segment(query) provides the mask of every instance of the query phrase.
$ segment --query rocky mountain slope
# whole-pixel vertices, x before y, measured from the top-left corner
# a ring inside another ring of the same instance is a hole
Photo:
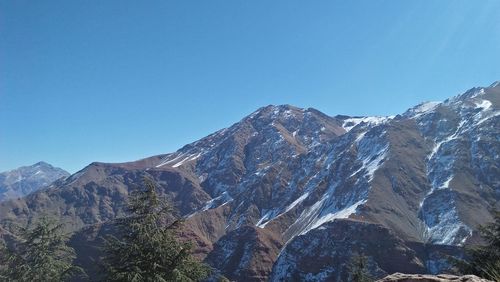
[[[62,169],[54,167],[47,163],[43,162],[39,162],[33,165],[21,167],[10,171],[0,173],[0,201],[13,198],[22,197],[39,189],[44,187],[61,178],[69,176],[70,174]]]
[[[197,243],[197,255],[230,279],[242,281],[345,281],[348,277],[347,266],[352,255],[362,253],[368,257],[370,271],[379,278],[393,272],[438,273],[448,268],[446,255],[461,255],[461,246],[478,242],[477,227],[492,220],[491,211],[499,208],[500,188],[500,86],[496,83],[488,87],[475,88],[442,102],[423,103],[397,116],[385,117],[370,117],[328,116],[314,109],[302,109],[287,105],[263,107],[235,124],[184,147],[176,152],[127,163],[113,164],[93,163],[75,174],[45,190],[0,204],[0,221],[26,222],[42,213],[54,215],[66,223],[68,230],[76,232],[72,242],[78,251],[80,264],[92,267],[91,261],[97,257],[100,236],[109,231],[106,222],[123,214],[124,201],[130,189],[140,184],[144,175],[153,178],[186,219],[183,235]]]

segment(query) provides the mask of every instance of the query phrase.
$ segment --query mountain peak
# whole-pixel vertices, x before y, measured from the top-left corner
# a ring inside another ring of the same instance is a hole
[[[43,161],[41,161],[29,166],[23,166],[6,172],[0,173],[0,201],[12,198],[23,196],[42,188],[63,177],[66,177],[70,175],[69,173],[60,168],[57,168]]]
[[[485,96],[489,91],[500,87],[500,81],[495,81],[487,87],[475,87],[470,89],[463,93],[451,98],[446,100],[445,103],[451,102],[462,101],[475,98],[481,98]]]
[[[48,163],[43,161],[40,161],[36,163],[30,166],[33,167],[48,167],[53,168],[53,166],[52,165]]]
[[[282,104],[284,105],[268,105],[260,108],[245,118],[243,119],[250,119],[266,117],[275,118],[282,116],[287,116],[289,117],[292,112],[296,113],[300,113],[304,112],[304,109],[293,106],[286,104]]]
[[[441,102],[435,101],[427,101],[419,104],[407,110],[403,115],[409,117],[419,117],[435,110],[437,106],[438,107]]]

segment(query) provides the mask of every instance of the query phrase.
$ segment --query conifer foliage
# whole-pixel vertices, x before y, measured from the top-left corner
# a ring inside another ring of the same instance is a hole
[[[356,282],[371,282],[375,280],[370,276],[367,265],[367,257],[361,254],[358,255],[354,255],[351,259],[350,265],[349,267],[351,279],[351,281]]]
[[[488,225],[480,228],[480,233],[487,243],[486,245],[468,249],[469,261],[455,261],[456,264],[462,273],[467,274],[474,274],[495,281],[500,281],[500,212],[496,211],[495,214],[495,221]]]
[[[67,236],[62,233],[62,225],[58,224],[53,220],[44,216],[30,228],[18,228],[17,236],[20,240],[9,247],[0,244],[0,281],[65,281],[76,275],[84,275],[83,270],[71,264],[75,258],[75,253],[73,249],[66,245]]]
[[[148,178],[144,178],[144,186],[131,193],[128,204],[128,216],[117,219],[115,223],[118,230],[118,235],[108,237],[106,241],[105,254],[103,265],[105,272],[105,281],[198,281],[208,276],[210,268],[195,260],[191,255],[191,246],[187,243],[181,243],[176,240],[176,233],[181,223],[179,219],[169,223],[168,218],[172,218],[172,208],[167,202],[158,196],[155,184]]]

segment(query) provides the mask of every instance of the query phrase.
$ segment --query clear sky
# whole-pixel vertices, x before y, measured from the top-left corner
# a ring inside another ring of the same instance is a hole
[[[251,0],[106,1],[72,0],[50,1],[0,0],[0,172],[43,160],[74,173],[93,161],[122,162],[173,151],[214,131],[230,125],[260,107],[269,104],[290,104],[301,107],[314,107],[328,114],[371,115],[397,114],[422,101],[444,99],[476,86],[486,86],[500,78],[500,0],[400,1],[333,1]]]

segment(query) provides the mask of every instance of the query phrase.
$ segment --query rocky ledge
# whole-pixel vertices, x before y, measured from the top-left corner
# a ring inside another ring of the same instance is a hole
[[[459,276],[445,274],[435,275],[413,274],[408,274],[396,273],[376,281],[379,282],[493,282],[487,279],[483,279],[473,275],[469,275]]]

